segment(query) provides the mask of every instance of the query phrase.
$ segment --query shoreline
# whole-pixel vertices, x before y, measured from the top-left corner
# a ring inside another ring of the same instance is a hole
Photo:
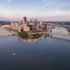
[[[3,36],[12,36],[16,35],[16,32],[7,30],[8,29],[0,28],[0,37]]]

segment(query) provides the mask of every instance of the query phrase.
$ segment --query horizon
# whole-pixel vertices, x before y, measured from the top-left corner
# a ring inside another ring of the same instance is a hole
[[[62,16],[66,16],[70,17],[70,3],[69,5],[70,0],[0,0],[0,16],[3,17],[12,17],[16,16],[17,17],[21,17],[23,14],[23,16],[34,17],[46,17],[59,16],[57,17]]]

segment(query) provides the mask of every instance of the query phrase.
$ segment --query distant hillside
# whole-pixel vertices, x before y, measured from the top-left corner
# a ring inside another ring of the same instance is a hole
[[[10,24],[12,22],[17,22],[17,20],[13,19],[4,18],[0,18],[0,24]]]
[[[49,17],[38,17],[39,20],[50,21],[59,21],[57,22],[61,21],[70,22],[70,16],[51,16]]]

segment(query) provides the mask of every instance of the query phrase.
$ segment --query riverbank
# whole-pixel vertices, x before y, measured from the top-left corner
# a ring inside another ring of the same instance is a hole
[[[43,36],[48,36],[48,33],[46,32],[18,32],[17,30],[17,35],[22,38],[27,39],[32,39],[39,38]]]
[[[39,38],[43,36],[46,38],[47,37],[52,37],[53,38],[59,39],[70,40],[70,33],[69,31],[69,35],[62,35],[58,34],[60,35],[56,34],[51,34],[51,36],[50,35],[48,36],[48,33],[46,32],[21,32],[13,31],[2,28],[0,28],[0,37],[15,36],[18,36],[22,38],[23,39],[34,39]]]
[[[16,32],[7,30],[8,29],[0,28],[0,36],[12,36],[16,35]]]

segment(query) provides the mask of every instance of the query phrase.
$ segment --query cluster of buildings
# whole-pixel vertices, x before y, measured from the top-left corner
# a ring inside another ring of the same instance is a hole
[[[4,29],[14,30],[14,32],[17,28],[16,29],[17,25],[16,27],[17,23],[17,22],[5,21],[0,21],[0,28],[6,28]]]
[[[40,32],[44,31],[42,32],[47,31],[47,24],[45,22],[41,22],[37,20],[38,19],[32,20],[32,19],[28,21],[26,17],[23,17],[21,21],[18,23],[17,28],[19,32],[22,31],[29,31],[36,32]]]
[[[3,22],[5,21],[0,22],[0,24],[1,22],[0,27],[5,28],[12,30],[16,30],[14,31],[18,30],[19,32],[28,31],[26,32],[30,31],[35,32],[47,31],[47,24],[45,22],[39,21],[37,20],[39,19],[33,19],[35,20],[32,19],[28,20],[27,17],[23,17],[21,20],[15,21],[9,22],[11,21],[5,22],[7,21]]]
[[[1,24],[0,24],[0,27],[7,28],[16,31],[16,30],[20,32],[24,32],[25,31],[26,32],[32,31],[32,32],[49,32],[50,33],[52,31],[52,29],[55,29],[57,26],[59,29],[58,30],[60,30],[60,28],[59,27],[65,28],[66,30],[70,32],[70,25],[67,25],[67,24],[70,24],[70,22],[68,23],[67,22],[51,22],[51,21],[40,21],[38,19],[29,19],[28,21],[27,17],[23,17],[21,20],[18,20],[19,21],[5,22],[3,21],[3,22],[0,22]],[[66,23],[66,26],[65,23]],[[62,29],[61,30],[62,30]]]

